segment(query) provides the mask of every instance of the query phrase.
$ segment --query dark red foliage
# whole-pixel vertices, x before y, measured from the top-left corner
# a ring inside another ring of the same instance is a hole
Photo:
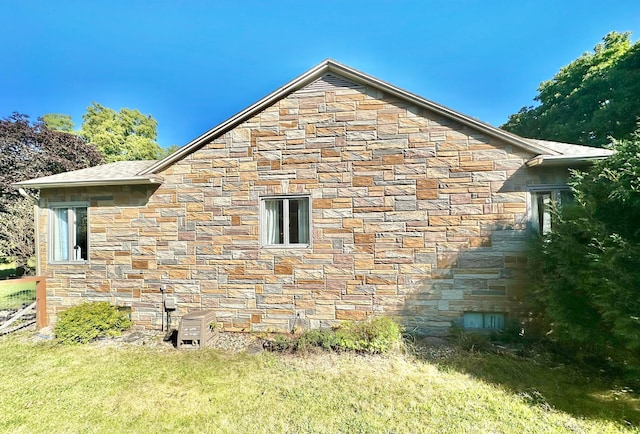
[[[34,178],[97,165],[103,162],[103,155],[96,149],[95,145],[85,144],[82,138],[73,134],[49,129],[41,120],[31,122],[29,116],[15,112],[10,116],[0,120],[0,209],[4,209],[4,204],[19,194],[17,190],[11,186],[12,183]]]

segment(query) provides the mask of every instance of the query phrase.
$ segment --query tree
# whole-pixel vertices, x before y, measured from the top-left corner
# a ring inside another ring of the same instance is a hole
[[[610,142],[610,138],[630,139],[635,129],[640,112],[640,41],[632,44],[630,40],[630,33],[621,33],[611,32],[595,47],[593,52],[585,53],[563,68],[551,79],[540,84],[537,97],[533,98],[541,104],[537,106],[523,107],[518,113],[510,116],[508,121],[501,127],[506,130],[527,137],[597,146],[603,146]]]
[[[14,259],[17,266],[26,266],[28,259],[34,254],[33,237],[33,221],[32,204],[20,195],[17,189],[12,187],[12,183],[96,165],[103,161],[103,157],[94,145],[88,145],[77,135],[49,129],[42,120],[32,123],[26,115],[15,113],[10,116],[0,120],[0,159],[0,234],[0,257]],[[36,195],[37,191],[30,194]]]
[[[539,242],[532,262],[535,279],[535,295],[552,327],[554,338],[563,343],[572,346],[578,345],[590,353],[634,360],[640,364],[640,245],[640,128],[631,140],[613,141],[616,153],[607,159],[597,163],[589,172],[573,172],[571,184],[576,198],[575,204],[565,205],[557,211],[552,231]]]
[[[74,131],[75,125],[70,115],[55,113],[50,113],[42,116],[42,120],[49,129],[52,130],[61,131],[71,133]]]
[[[0,225],[3,229],[0,233],[0,256],[5,261],[14,261],[17,267],[21,267],[25,270],[28,270],[27,264],[29,259],[33,257],[35,251],[34,236],[34,213],[33,202],[26,198],[20,197],[8,202],[4,205],[4,209],[0,213]]]
[[[136,109],[123,108],[118,112],[94,102],[87,108],[87,112],[83,116],[83,122],[79,133],[88,143],[95,143],[97,147],[105,156],[108,162],[127,160],[138,160],[157,159],[164,156],[164,152],[157,142],[157,122],[150,115],[146,116]]]

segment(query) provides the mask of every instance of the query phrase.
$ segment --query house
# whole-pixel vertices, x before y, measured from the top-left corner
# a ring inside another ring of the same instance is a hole
[[[341,320],[361,320],[372,314],[393,315],[416,333],[445,333],[453,321],[470,328],[498,328],[521,316],[526,264],[525,242],[529,229],[547,230],[550,224],[549,203],[566,192],[567,170],[607,156],[611,151],[568,144],[526,139],[501,130],[328,59],[160,161],[120,162],[21,182],[16,185],[41,190],[37,213],[37,272],[47,277],[49,317],[84,300],[103,300],[130,308],[133,321],[139,326],[159,329],[162,319],[161,288],[177,302],[178,316],[199,309],[214,309],[217,323],[226,330],[270,330],[329,326]]]

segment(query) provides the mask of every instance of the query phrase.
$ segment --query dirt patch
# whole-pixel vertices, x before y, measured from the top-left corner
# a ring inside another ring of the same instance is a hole
[[[88,344],[99,347],[113,347],[117,348],[138,347],[144,347],[176,352],[175,340],[167,339],[167,333],[156,330],[130,330],[117,337],[99,339]],[[246,352],[250,354],[259,353],[263,351],[265,339],[259,335],[251,333],[231,332],[218,332],[214,333],[213,337],[206,343],[205,347],[232,353]],[[460,350],[446,340],[434,337],[411,341],[407,342],[407,353],[412,354],[422,359],[431,360],[440,360],[457,354]],[[21,332],[26,340],[35,341],[54,341],[53,327],[47,327],[37,331],[34,326]],[[333,354],[319,349],[315,350],[311,349],[312,353]],[[355,357],[360,356],[354,352]],[[296,356],[296,352],[292,356]]]

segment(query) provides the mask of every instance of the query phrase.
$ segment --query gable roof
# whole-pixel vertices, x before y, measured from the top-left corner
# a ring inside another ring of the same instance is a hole
[[[378,79],[329,59],[328,59],[263,98],[252,105],[203,134],[168,156],[147,168],[142,174],[148,174],[160,171],[186,156],[260,112],[286,96],[310,84],[327,74],[333,74],[349,80],[355,83],[376,89],[399,98],[453,120],[493,137],[504,140],[508,143],[537,155],[541,154],[550,155],[560,155],[559,153],[539,143],[518,136],[462,114]]]
[[[133,161],[125,161],[14,183],[17,187],[40,188],[129,184],[161,184],[162,179],[157,173],[195,151],[285,97],[323,78],[328,82],[351,86],[366,86],[386,93],[433,112],[490,136],[497,138],[535,155],[526,164],[531,167],[536,166],[582,164],[611,155],[614,151],[600,148],[534,139],[524,138],[495,127],[455,111],[332,60],[328,59],[321,63],[185,145],[161,160]]]
[[[155,174],[141,175],[146,169],[157,162],[157,160],[144,160],[142,161],[121,161],[58,174],[52,175],[15,183],[14,185],[19,187],[34,188],[40,189],[45,188],[84,186],[127,185],[140,184],[158,184],[162,183],[162,178]]]

